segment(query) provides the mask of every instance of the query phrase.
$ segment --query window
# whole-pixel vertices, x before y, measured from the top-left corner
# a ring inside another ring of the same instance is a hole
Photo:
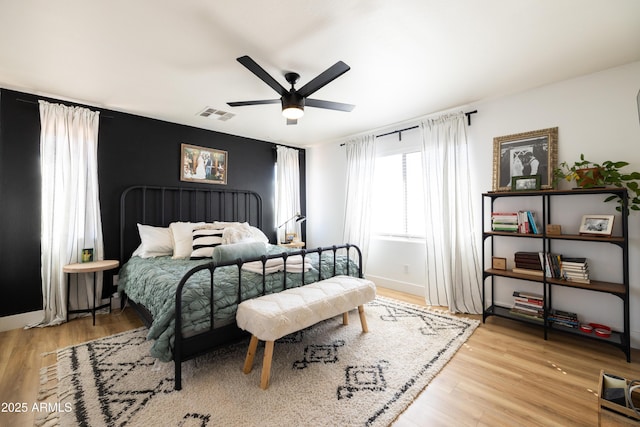
[[[374,184],[372,222],[372,234],[382,236],[407,237],[425,237],[424,202],[421,153],[417,151],[409,152],[380,156],[376,158]]]

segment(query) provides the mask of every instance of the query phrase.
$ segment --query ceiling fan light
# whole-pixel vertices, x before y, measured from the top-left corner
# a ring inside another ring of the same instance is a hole
[[[304,115],[304,111],[302,107],[296,106],[290,106],[286,108],[283,108],[282,113],[282,114],[285,118],[294,120],[300,118]]]

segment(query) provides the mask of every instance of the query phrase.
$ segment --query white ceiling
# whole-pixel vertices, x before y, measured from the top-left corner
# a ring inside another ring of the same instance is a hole
[[[76,0],[0,0],[0,87],[29,92],[251,138],[299,146],[334,140],[418,117],[640,60],[640,0],[249,0],[225,1],[201,0],[120,0],[98,1]],[[283,72],[294,71],[301,75],[298,88],[341,59],[352,69],[314,94],[313,98],[356,104],[355,111],[348,113],[307,107],[297,126],[286,126],[278,104],[230,108],[225,102],[279,98],[275,92],[235,60],[247,54],[286,87]],[[198,117],[197,113],[208,106],[237,114],[228,122]]]

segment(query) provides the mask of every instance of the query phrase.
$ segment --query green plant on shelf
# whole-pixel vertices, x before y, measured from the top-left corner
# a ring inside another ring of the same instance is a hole
[[[584,154],[580,154],[580,160],[572,163],[565,161],[561,162],[558,168],[554,169],[553,174],[553,182],[555,186],[560,180],[575,181],[577,186],[581,188],[590,188],[609,187],[626,188],[628,192],[628,204],[629,212],[634,211],[640,211],[640,172],[624,172],[620,170],[630,164],[624,161],[606,161],[598,163],[585,159]],[[614,200],[618,201],[617,211],[622,212],[622,198],[616,195],[607,196],[604,201],[607,202]]]

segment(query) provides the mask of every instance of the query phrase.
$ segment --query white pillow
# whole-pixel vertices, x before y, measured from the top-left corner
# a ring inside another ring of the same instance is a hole
[[[214,247],[221,245],[222,241],[223,229],[216,229],[205,226],[200,227],[195,227],[192,234],[193,238],[192,249],[190,256],[191,259],[198,259],[209,258],[213,256]]]
[[[178,222],[174,222],[169,225],[173,243],[173,254],[172,258],[175,259],[190,258],[192,251],[193,239],[192,234],[195,227],[203,225],[205,223]]]
[[[251,228],[248,223],[237,223],[236,225],[225,227],[222,237],[222,243],[226,245],[231,244],[251,242],[255,241],[253,235]]]
[[[173,254],[173,244],[170,229],[166,227],[158,227],[140,224],[137,224],[141,241],[141,245],[136,250],[132,256],[139,256],[142,258],[147,258],[159,256],[168,256]]]
[[[268,238],[259,228],[252,226],[250,226],[251,231],[254,239],[256,241],[265,243],[269,243],[269,239]]]

